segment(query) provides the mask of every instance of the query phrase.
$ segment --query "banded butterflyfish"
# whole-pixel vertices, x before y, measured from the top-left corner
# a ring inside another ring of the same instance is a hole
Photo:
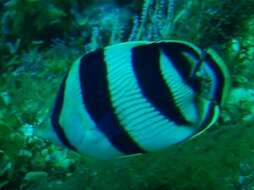
[[[194,137],[198,135],[215,123],[219,115],[220,107],[224,102],[229,88],[229,73],[224,63],[217,53],[211,49],[203,50],[189,42],[172,40],[155,42],[137,41],[122,43],[106,47],[84,55],[75,62],[63,80],[58,93],[49,123],[50,128],[47,134],[51,140],[77,152],[103,159],[107,159],[159,150]]]

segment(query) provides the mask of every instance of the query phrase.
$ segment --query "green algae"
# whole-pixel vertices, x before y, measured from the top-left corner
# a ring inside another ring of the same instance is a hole
[[[4,28],[0,32],[0,98],[0,189],[13,190],[76,189],[109,189],[113,190],[138,189],[152,190],[161,189],[184,190],[251,190],[254,186],[253,123],[254,119],[253,98],[254,81],[253,68],[254,57],[253,16],[250,11],[254,9],[253,1],[232,1],[228,0],[223,2],[214,0],[206,1],[175,1],[174,18],[170,26],[174,26],[171,31],[160,33],[157,26],[153,26],[156,22],[156,14],[160,13],[163,19],[166,14],[165,9],[161,12],[152,10],[164,1],[153,1],[146,11],[148,11],[146,22],[142,31],[151,30],[153,35],[152,39],[169,39],[174,38],[190,40],[204,47],[218,45],[229,67],[232,78],[232,91],[228,102],[223,109],[219,122],[206,133],[192,141],[172,147],[167,150],[131,158],[104,162],[82,157],[74,153],[62,149],[35,137],[23,135],[28,126],[38,127],[49,114],[56,92],[61,80],[73,61],[85,52],[96,48],[128,39],[133,18],[142,15],[142,3],[129,2],[121,4],[121,8],[126,10],[125,15],[119,20],[109,18],[119,15],[115,13],[105,21],[110,22],[109,26],[116,24],[124,32],[119,36],[115,38],[102,17],[97,24],[91,16],[93,12],[88,13],[81,10],[102,5],[96,1],[66,1],[12,0],[1,2],[0,12]],[[110,10],[118,5],[115,1],[108,1],[111,5]],[[145,40],[148,36],[141,31],[139,38]],[[27,25],[26,18],[32,18],[32,26]],[[41,11],[41,6],[48,7]],[[97,35],[96,31],[101,35],[99,39]],[[238,96],[239,88],[242,96]],[[232,42],[237,42],[234,48]]]

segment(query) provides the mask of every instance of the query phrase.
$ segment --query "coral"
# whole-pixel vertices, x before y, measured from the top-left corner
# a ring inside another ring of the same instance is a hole
[[[236,37],[244,33],[245,34],[249,27],[248,22],[254,15],[253,10],[254,5],[254,1],[250,0],[241,1],[233,0],[226,0],[224,1],[217,1],[216,6],[212,9],[207,9],[206,14],[205,12],[205,17],[202,22],[205,22],[203,30],[203,34],[200,41],[204,47],[210,46],[212,44],[222,44],[227,42],[231,39]]]
[[[143,5],[142,12],[140,17],[140,21],[138,22],[136,17],[134,17],[133,22],[133,28],[129,38],[129,40],[149,40],[170,39],[171,37],[171,33],[173,32],[174,24],[173,19],[174,15],[174,11],[175,5],[174,0],[167,0],[169,1],[163,0],[154,1],[152,0],[146,0]]]

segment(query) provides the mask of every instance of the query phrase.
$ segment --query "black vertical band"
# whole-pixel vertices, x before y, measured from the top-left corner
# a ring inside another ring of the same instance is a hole
[[[137,79],[138,84],[144,97],[162,114],[168,118],[175,123],[180,125],[189,124],[189,123],[184,117],[178,107],[176,106],[172,92],[171,93],[170,88],[164,80],[160,68],[160,50],[157,42],[153,44],[136,47],[132,49],[132,59],[134,71]]]
[[[181,77],[187,85],[191,87],[195,92],[199,92],[201,88],[201,81],[197,78],[192,76],[192,66],[186,58],[182,53],[187,52],[188,52],[194,56],[197,60],[199,60],[201,55],[200,55],[190,47],[184,44],[178,43],[169,43],[161,42],[163,43],[159,43],[159,45],[162,50],[170,59],[174,65]]]
[[[111,101],[108,83],[106,63],[104,61],[104,54],[103,49],[93,52],[88,54],[83,57],[80,62],[80,66],[79,70],[81,90],[83,99],[83,103],[85,107],[89,114],[96,124],[99,130],[106,136],[113,146],[123,153],[128,154],[141,153],[145,152],[129,135],[121,125],[118,119],[114,109]]]
[[[58,137],[63,144],[64,145],[70,149],[72,150],[76,150],[76,148],[71,144],[66,136],[64,131],[59,122],[59,120],[61,113],[63,105],[64,98],[65,84],[67,76],[65,76],[61,84],[56,98],[55,103],[51,117],[51,123]]]

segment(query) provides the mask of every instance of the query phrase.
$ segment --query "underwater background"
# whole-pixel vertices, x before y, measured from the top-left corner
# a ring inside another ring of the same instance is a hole
[[[111,0],[0,0],[0,20],[1,24],[0,33],[0,190],[42,190],[46,189],[63,190],[119,190],[158,190],[254,190],[254,182],[254,60],[254,0]],[[170,39],[187,40],[203,48],[212,47],[222,56],[230,71],[232,85],[230,94],[217,123],[204,133],[191,141],[173,146],[165,150],[140,156],[108,161],[102,161],[85,157],[47,142],[32,135],[33,129],[39,126],[49,116],[58,87],[64,75],[73,62],[82,55],[98,48],[121,42],[139,40],[157,41]]]

